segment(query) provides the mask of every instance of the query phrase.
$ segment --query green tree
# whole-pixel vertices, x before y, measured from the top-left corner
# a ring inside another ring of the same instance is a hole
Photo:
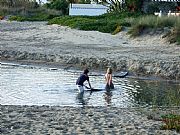
[[[109,12],[120,12],[125,10],[132,11],[140,11],[142,6],[143,0],[102,0],[101,4],[105,5],[105,6],[109,7]]]
[[[67,14],[68,12],[68,7],[69,3],[65,0],[50,0],[50,3],[47,3],[46,6],[48,8],[62,11],[63,14]]]
[[[142,3],[143,5],[143,0],[125,0],[125,4],[128,11],[141,11]]]
[[[89,0],[80,0],[79,3],[82,4],[90,4],[92,2]]]
[[[110,8],[107,10],[110,12],[120,12],[124,10],[125,8],[124,9],[125,0],[102,0],[102,2],[99,2],[102,4]]]

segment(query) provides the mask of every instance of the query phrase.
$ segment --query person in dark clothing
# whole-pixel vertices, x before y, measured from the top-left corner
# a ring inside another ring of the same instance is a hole
[[[84,92],[84,88],[83,88],[85,80],[86,82],[87,80],[90,88],[91,90],[91,85],[89,80],[89,76],[88,75],[89,71],[90,70],[86,69],[83,71],[83,75],[82,73],[78,79],[77,78],[76,84],[78,89],[80,93],[83,93]]]

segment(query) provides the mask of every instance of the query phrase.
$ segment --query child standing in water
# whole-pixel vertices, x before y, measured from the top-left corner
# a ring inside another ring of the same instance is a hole
[[[88,75],[89,71],[90,70],[86,69],[82,72],[84,73],[80,75],[76,82],[77,87],[80,93],[84,93],[84,87],[83,89],[84,84],[82,84],[86,81],[88,81],[88,83],[91,90],[91,85],[89,80],[89,76]]]
[[[106,85],[106,89],[114,89],[114,84],[112,82],[112,69],[110,68],[108,68],[106,74],[105,75]]]

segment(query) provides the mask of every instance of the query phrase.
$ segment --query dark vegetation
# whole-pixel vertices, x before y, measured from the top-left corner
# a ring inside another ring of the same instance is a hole
[[[65,1],[67,0],[54,0],[48,4],[43,5],[39,5],[36,1],[37,0],[31,1],[33,0],[0,0],[0,17],[2,20],[4,16],[8,16],[9,19],[11,20],[22,21],[47,21],[57,16],[61,16],[68,13],[67,12],[68,2]],[[9,14],[11,17],[9,18]]]
[[[130,23],[131,17],[137,17],[141,15],[141,13],[127,12],[123,12],[120,14],[114,13],[110,13],[99,16],[63,16],[54,18],[47,23],[50,24],[57,24],[72,27],[70,28],[74,28],[82,30],[95,30],[106,33],[113,33],[117,28],[118,27],[127,26],[127,27],[131,26],[131,21]]]
[[[162,117],[162,122],[163,120],[164,125],[162,125],[161,129],[168,130],[177,130],[175,131],[180,132],[180,115],[174,114],[168,114],[160,116]]]

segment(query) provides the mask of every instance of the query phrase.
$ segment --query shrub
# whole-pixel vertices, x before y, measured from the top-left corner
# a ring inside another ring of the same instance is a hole
[[[174,28],[175,30],[175,34],[174,32],[176,40],[176,41],[180,46],[180,19],[179,19]]]
[[[23,14],[23,15],[27,13],[27,11],[34,9],[35,9],[39,8],[39,4],[38,6],[37,2],[30,0],[0,0],[0,13],[4,15],[8,15],[10,14],[12,15]]]
[[[174,11],[175,11],[175,6],[176,8],[175,2],[165,2],[161,1],[163,2],[149,2],[149,4],[147,6],[146,12],[149,14],[154,14],[154,12],[159,12],[161,10],[163,12],[168,12],[169,10]]]
[[[119,24],[113,32],[112,35],[114,35],[120,32],[121,30],[122,32],[122,26],[119,26]]]
[[[143,0],[126,0],[126,2],[125,0],[128,11],[140,11],[141,9]]]
[[[141,15],[139,14],[127,12],[123,12],[121,13],[110,13],[98,16],[63,16],[55,18],[51,20],[49,20],[48,24],[56,24],[68,26],[72,28],[74,28],[84,30],[94,30],[107,33],[112,33],[116,30],[117,26],[130,26],[131,24],[129,20],[123,18],[131,17],[131,21],[133,17]]]
[[[14,15],[9,18],[9,20],[14,21],[12,20],[17,21],[47,21],[55,17],[59,16],[58,13],[53,11],[49,10],[48,11],[44,9],[40,9],[38,10],[34,10],[28,11],[30,12],[26,15]]]
[[[0,20],[1,20],[5,17],[2,16],[0,16]]]
[[[160,116],[162,117],[162,121],[166,124],[161,127],[163,129],[170,130],[175,129],[178,133],[180,130],[180,115],[172,114],[166,114],[168,115],[164,115]]]
[[[180,46],[180,23],[178,24],[176,24],[172,29],[171,33],[168,34],[167,37],[170,43],[174,43],[177,42]]]
[[[147,26],[143,25],[134,25],[136,26],[132,26],[134,27],[132,28],[128,31],[128,35],[129,33],[131,37],[136,37],[140,35],[141,35],[141,34],[143,31]]]
[[[62,11],[62,13],[63,15],[68,14],[68,7],[69,3],[65,0],[55,0],[51,1],[51,2],[46,4],[45,6],[50,9],[53,9]]]
[[[20,16],[10,16],[9,20],[12,21],[22,21],[26,20],[24,17]]]
[[[68,17],[64,16],[66,17],[61,17],[55,18],[51,20],[50,20],[48,24],[58,24],[68,26],[72,28],[76,28],[82,30],[95,30],[106,33],[111,33],[116,29],[117,25],[118,24],[114,21],[109,21],[106,19],[95,19],[83,17]]]
[[[132,26],[131,29],[127,32],[132,36],[130,37],[134,37],[140,35],[144,29],[148,29],[149,28],[154,29],[168,27],[173,29],[171,33],[167,36],[169,41],[171,42],[169,43],[173,43],[178,42],[176,43],[180,44],[180,18],[176,17],[169,17],[165,16],[161,17],[153,16],[144,16],[133,20],[131,26]]]

